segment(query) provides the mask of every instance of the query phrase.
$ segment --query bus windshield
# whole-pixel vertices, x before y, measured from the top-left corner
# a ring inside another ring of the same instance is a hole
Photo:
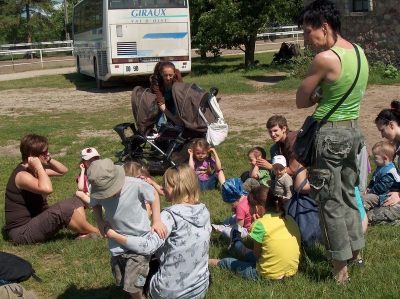
[[[157,8],[187,8],[187,0],[109,0],[109,9],[136,9]]]

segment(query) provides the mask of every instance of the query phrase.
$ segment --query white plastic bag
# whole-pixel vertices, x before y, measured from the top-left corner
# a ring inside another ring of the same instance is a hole
[[[212,146],[217,146],[220,144],[227,138],[228,134],[228,124],[225,123],[223,119],[219,118],[217,122],[209,124],[208,127],[206,135],[206,139],[208,143]]]

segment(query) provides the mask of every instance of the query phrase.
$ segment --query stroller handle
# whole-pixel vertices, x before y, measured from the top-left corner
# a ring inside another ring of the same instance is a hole
[[[218,94],[219,90],[217,87],[211,87],[210,90],[210,94],[213,94],[215,96]]]

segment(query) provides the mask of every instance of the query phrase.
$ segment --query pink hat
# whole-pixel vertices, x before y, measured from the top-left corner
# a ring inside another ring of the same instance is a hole
[[[278,164],[282,165],[284,167],[288,166],[287,165],[285,157],[282,155],[277,155],[273,157],[272,162],[273,165]]]
[[[91,147],[87,148],[86,148],[81,151],[81,159],[86,160],[86,161],[89,160],[94,157],[100,157],[99,153],[98,152],[95,148]]]

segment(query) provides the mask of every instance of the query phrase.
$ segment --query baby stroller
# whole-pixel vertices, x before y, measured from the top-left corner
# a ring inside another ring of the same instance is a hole
[[[138,163],[145,167],[152,174],[160,174],[164,173],[166,169],[177,164],[185,163],[188,159],[188,149],[192,141],[196,138],[204,138],[207,131],[207,125],[199,113],[199,109],[205,117],[207,121],[211,123],[216,121],[216,117],[210,108],[209,101],[214,98],[218,92],[218,88],[211,88],[210,92],[206,92],[195,84],[178,82],[172,85],[172,94],[178,117],[183,121],[184,125],[183,127],[176,126],[169,122],[162,124],[160,134],[154,130],[155,120],[159,110],[156,101],[155,95],[148,89],[138,86],[133,89],[131,99],[133,115],[135,122],[123,123],[117,125],[113,128],[121,138],[124,149],[114,155],[119,159],[116,163],[121,165],[128,161],[133,161]]]

